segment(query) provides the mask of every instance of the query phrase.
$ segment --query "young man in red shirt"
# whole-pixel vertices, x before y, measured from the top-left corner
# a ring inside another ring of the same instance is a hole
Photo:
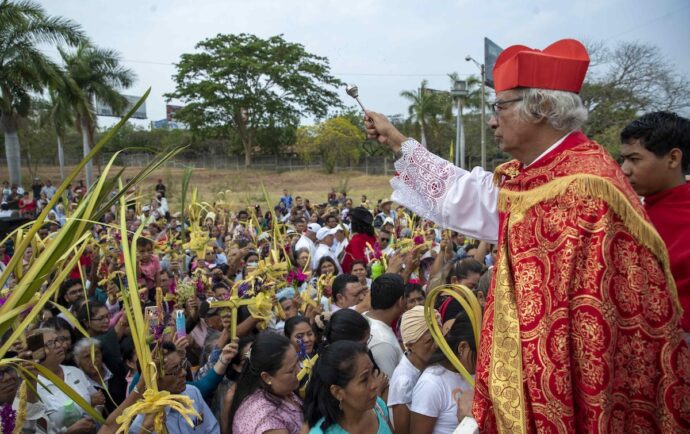
[[[690,120],[668,112],[654,112],[645,115],[626,126],[621,133],[621,154],[623,162],[621,167],[637,194],[644,198],[644,206],[651,220],[668,248],[671,270],[674,277],[680,301],[684,309],[681,324],[686,334],[686,340],[690,343],[690,183],[687,183],[684,173],[690,164]]]

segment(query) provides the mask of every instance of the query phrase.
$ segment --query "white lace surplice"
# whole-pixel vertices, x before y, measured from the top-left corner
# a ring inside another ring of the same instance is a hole
[[[497,209],[498,189],[493,183],[493,173],[477,167],[470,172],[460,168],[430,152],[413,139],[403,142],[401,149],[402,157],[394,163],[398,175],[390,181],[393,188],[392,200],[410,209],[419,215],[435,222],[441,226],[461,233],[469,237],[489,242],[496,243],[498,236],[498,216]]]

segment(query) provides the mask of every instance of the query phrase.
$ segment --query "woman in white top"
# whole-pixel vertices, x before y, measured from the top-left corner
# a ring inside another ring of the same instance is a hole
[[[417,434],[451,434],[458,427],[457,404],[458,392],[469,392],[471,387],[446,358],[441,351],[437,350],[429,361],[429,365],[420,376],[413,390],[411,407],[410,432]],[[456,354],[463,366],[473,375],[476,367],[476,345],[469,317],[462,311],[456,318],[452,326],[445,337],[447,343]]]
[[[405,355],[395,369],[390,381],[387,405],[390,409],[391,421],[395,429],[396,434],[405,434],[410,432],[410,406],[412,402],[413,389],[422,371],[426,366],[436,347],[424,317],[424,306],[415,306],[403,314],[400,327],[402,339],[406,350]]]
[[[86,416],[85,411],[60,390],[50,381],[39,374],[38,379],[37,391],[45,407],[48,434],[59,433],[95,432],[96,424],[92,419]],[[91,386],[87,377],[82,370],[72,366],[60,365],[65,357],[65,350],[59,339],[58,334],[52,329],[45,328],[34,331],[31,335],[42,334],[43,338],[45,357],[41,363],[45,367],[60,378],[87,402],[92,405],[92,397],[98,394]]]

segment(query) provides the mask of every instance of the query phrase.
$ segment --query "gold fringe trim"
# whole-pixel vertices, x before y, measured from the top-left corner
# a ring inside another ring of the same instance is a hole
[[[567,189],[571,188],[579,195],[587,195],[605,201],[609,206],[621,219],[623,223],[635,239],[652,252],[660,262],[663,268],[671,295],[681,315],[683,311],[679,301],[675,281],[671,273],[667,248],[664,242],[652,224],[643,218],[624,194],[609,181],[602,177],[589,174],[577,174],[554,179],[546,184],[524,192],[515,192],[504,189],[499,190],[498,210],[523,216],[527,210],[540,203],[554,198],[565,193]]]

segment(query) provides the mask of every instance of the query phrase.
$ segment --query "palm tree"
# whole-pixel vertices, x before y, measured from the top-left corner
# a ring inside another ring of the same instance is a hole
[[[426,141],[426,135],[429,127],[436,127],[440,118],[450,118],[450,107],[448,95],[443,93],[434,93],[427,88],[428,80],[423,80],[420,87],[417,91],[402,91],[400,95],[409,100],[411,104],[408,108],[408,112],[410,119],[414,124],[419,126],[422,145],[427,146]]]
[[[21,184],[21,158],[19,137],[17,133],[19,118],[28,116],[31,105],[31,93],[36,92],[40,93],[46,85],[58,79],[57,66],[44,54],[39,50],[38,45],[47,43],[75,45],[86,38],[80,26],[72,21],[58,17],[49,17],[41,6],[31,1],[10,2],[9,0],[1,0],[0,5],[0,68],[0,127],[4,134],[6,155],[11,184]]]
[[[64,89],[60,90],[62,86],[50,88],[48,94],[50,102],[50,107],[46,121],[52,126],[56,134],[60,172],[61,179],[64,179],[64,153],[63,142],[67,127],[75,122],[76,115]]]
[[[96,99],[112,108],[114,113],[119,114],[124,111],[128,103],[127,99],[119,93],[118,89],[128,88],[134,81],[135,75],[131,70],[122,66],[119,53],[114,50],[97,48],[88,43],[82,43],[72,53],[59,49],[64,64],[66,85],[64,89],[64,96],[74,109],[76,114],[76,126],[81,131],[83,142],[83,150],[85,157],[95,143],[94,136],[97,123],[94,107]],[[91,161],[85,167],[87,188],[90,187],[93,177],[93,169]]]

